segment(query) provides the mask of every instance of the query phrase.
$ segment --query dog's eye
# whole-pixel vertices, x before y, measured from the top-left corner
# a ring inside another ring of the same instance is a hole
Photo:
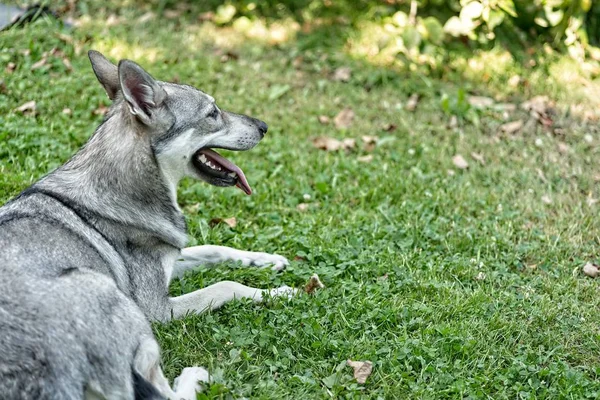
[[[207,117],[213,119],[217,119],[217,118],[219,114],[219,110],[216,108],[214,108],[211,112],[211,113],[207,115]]]

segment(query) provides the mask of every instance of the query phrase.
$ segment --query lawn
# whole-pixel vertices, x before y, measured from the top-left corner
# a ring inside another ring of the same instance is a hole
[[[498,47],[456,58],[447,72],[430,74],[393,68],[354,53],[337,35],[336,26],[287,38],[287,30],[247,33],[163,11],[163,17],[147,14],[150,6],[124,8],[118,12],[93,6],[70,30],[48,19],[0,33],[0,194],[2,203],[68,159],[96,129],[108,100],[94,77],[85,53],[89,49],[98,49],[114,60],[130,57],[159,79],[191,84],[214,96],[223,109],[250,114],[269,123],[269,134],[253,151],[228,155],[244,170],[255,193],[251,196],[188,179],[179,189],[179,203],[188,221],[190,245],[213,244],[283,254],[292,264],[283,272],[229,265],[199,270],[172,286],[172,294],[183,294],[224,279],[261,287],[288,285],[301,288],[315,272],[327,287],[311,295],[303,294],[288,300],[272,299],[259,305],[246,301],[234,302],[217,311],[155,326],[167,375],[172,380],[184,366],[202,365],[213,374],[214,382],[202,398],[317,399],[324,398],[523,399],[600,397],[600,299],[597,282],[580,273],[584,263],[597,261],[600,242],[600,134],[597,117],[600,104],[598,79],[590,80],[576,63],[558,55],[548,55],[537,68],[529,67]],[[326,151],[315,147],[312,140],[319,136],[356,140],[350,150]],[[347,359],[373,362],[373,372],[364,385],[354,381]],[[549,96],[541,119],[532,117],[520,104],[539,95]],[[334,119],[343,109],[351,109],[355,117],[341,128]],[[511,134],[504,123],[521,120],[524,126]],[[352,43],[360,43],[360,32],[344,32]],[[333,79],[335,70],[344,67],[350,76]],[[473,95],[494,99],[490,107],[481,104]],[[28,101],[35,101],[35,110],[17,110]],[[236,217],[235,228],[216,220]],[[420,100],[406,107],[414,93]]]

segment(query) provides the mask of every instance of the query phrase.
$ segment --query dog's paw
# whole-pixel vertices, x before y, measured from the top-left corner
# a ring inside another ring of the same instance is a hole
[[[272,289],[269,292],[269,293],[271,297],[285,297],[290,298],[297,294],[299,291],[298,289],[292,288],[288,286],[283,286],[278,288]]]
[[[289,261],[284,257],[280,255],[276,254],[272,254],[259,252],[249,252],[246,256],[242,261],[243,265],[248,266],[253,266],[262,267],[272,265],[271,269],[275,271],[279,271],[285,269],[285,267],[289,265]]]
[[[201,383],[209,383],[210,377],[208,371],[201,367],[188,367],[183,369],[182,373],[174,381],[173,387],[178,398],[185,399],[196,399],[196,393],[204,391],[204,388]]]

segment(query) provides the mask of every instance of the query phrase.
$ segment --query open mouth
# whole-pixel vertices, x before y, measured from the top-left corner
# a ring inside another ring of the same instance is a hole
[[[193,160],[193,164],[196,169],[204,175],[207,175],[217,181],[219,186],[231,186],[235,185],[248,195],[253,193],[242,170],[236,165],[222,156],[214,150],[208,148],[204,148],[197,151],[194,155]]]

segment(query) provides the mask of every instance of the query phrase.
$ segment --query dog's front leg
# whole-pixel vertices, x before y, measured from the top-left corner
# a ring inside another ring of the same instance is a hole
[[[245,266],[263,266],[272,265],[272,270],[282,270],[285,266],[289,265],[289,261],[284,257],[279,255],[260,252],[256,252],[244,251],[224,246],[208,245],[201,245],[182,249],[180,259],[175,263],[171,277],[181,277],[185,272],[194,268],[200,265],[208,266],[228,261],[239,261]]]
[[[179,318],[189,313],[201,313],[208,310],[213,310],[232,300],[236,299],[247,298],[252,299],[256,302],[261,302],[268,295],[273,296],[291,296],[296,293],[296,289],[285,286],[269,290],[249,287],[239,283],[231,281],[222,281],[191,293],[176,297],[170,299],[173,318]]]

